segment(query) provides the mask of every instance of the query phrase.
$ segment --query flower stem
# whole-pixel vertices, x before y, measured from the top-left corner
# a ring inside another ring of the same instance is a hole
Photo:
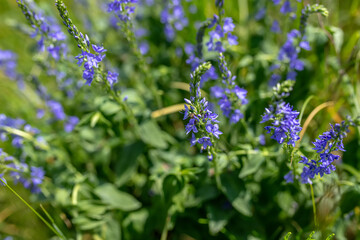
[[[313,209],[314,219],[314,223],[316,227],[318,226],[316,212],[316,206],[315,201],[313,188],[311,183],[310,185],[311,193],[312,201]]]
[[[167,215],[164,226],[162,232],[161,236],[161,240],[167,240],[168,230],[168,228],[171,218],[167,212]]]
[[[219,170],[218,168],[217,155],[215,151],[212,151],[213,157],[214,170],[216,185],[217,187],[221,192],[222,188],[220,176]]]
[[[39,214],[32,206],[28,203],[13,189],[3,180],[0,177],[0,181],[13,193],[23,202],[26,206],[40,218],[49,228],[50,229],[61,239],[66,239],[65,236],[61,235],[58,231],[56,231],[54,227]]]

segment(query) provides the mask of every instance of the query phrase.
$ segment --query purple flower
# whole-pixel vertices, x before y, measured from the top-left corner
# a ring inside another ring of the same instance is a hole
[[[180,31],[184,29],[188,24],[188,20],[186,16],[183,8],[181,4],[181,1],[177,0],[169,0],[165,5],[165,7],[161,13],[160,18],[160,20],[165,26],[164,32],[166,37],[168,41],[173,41],[175,34],[176,31]]]
[[[274,20],[270,30],[275,33],[280,33],[281,31],[279,24],[277,20]]]
[[[229,118],[231,123],[235,123],[239,121],[244,116],[239,109],[237,109],[240,105],[244,105],[248,103],[248,101],[246,98],[247,92],[245,89],[241,88],[235,84],[234,80],[237,78],[227,69],[227,64],[223,55],[221,53],[219,62],[220,64],[220,70],[222,74],[223,83],[223,87],[215,86],[211,88],[211,95],[219,99],[218,104],[224,115]]]
[[[108,4],[108,12],[114,12],[118,17],[121,21],[126,22],[130,20],[130,16],[134,13],[135,7],[128,5],[130,4],[134,4],[138,2],[137,0],[116,0]]]
[[[305,41],[301,41],[299,45],[302,49],[309,51],[311,50],[311,48],[309,42]]]
[[[292,10],[291,5],[289,0],[285,0],[285,1],[280,10],[280,11],[282,14],[286,14],[292,12]]]
[[[288,173],[284,176],[284,178],[287,184],[288,183],[293,183],[294,181],[294,176],[292,171],[288,171],[290,172]]]
[[[219,135],[223,134],[221,133],[223,132],[219,131],[219,127],[218,124],[214,124],[214,125],[210,122],[208,122],[205,127],[206,131],[209,133],[213,134],[213,136],[216,136],[214,137],[219,138]]]
[[[210,38],[206,45],[208,47],[208,51],[216,51],[220,53],[225,51],[225,49],[223,46],[223,40],[227,40],[230,45],[236,45],[238,44],[236,36],[232,35],[232,33],[235,27],[234,23],[232,18],[228,17],[223,20],[223,22],[219,22],[219,17],[215,14],[213,18],[212,24],[210,24],[208,28],[211,29],[215,26],[215,28],[211,31],[209,33]]]
[[[139,46],[139,50],[142,55],[143,55],[147,54],[149,50],[149,46],[148,42],[144,41],[140,43]]]
[[[72,132],[77,124],[78,124],[79,120],[78,118],[74,116],[70,116],[67,120],[65,124],[64,129],[67,132]]]
[[[211,142],[209,137],[203,137],[198,139],[198,143],[202,145],[202,149],[207,149],[207,147],[212,146],[212,142]]]
[[[103,47],[99,47],[95,45],[92,45],[93,48],[96,53],[97,54],[93,54],[89,52],[83,51],[81,51],[83,52],[74,58],[78,60],[77,64],[80,66],[84,63],[83,79],[85,80],[87,85],[91,85],[92,82],[95,74],[94,68],[98,68],[99,67],[99,63],[105,58],[105,54],[101,54],[106,51]]]
[[[268,133],[272,133],[271,138],[275,140],[280,144],[284,142],[289,145],[295,146],[295,142],[300,139],[298,135],[301,130],[300,124],[297,118],[300,112],[293,111],[293,107],[287,103],[280,101],[282,102],[276,102],[268,108],[265,109],[265,114],[263,115],[261,123],[270,121],[272,125],[264,127]]]
[[[259,137],[259,144],[264,146],[266,143],[265,135],[263,134],[262,133]]]
[[[92,47],[95,52],[99,54],[100,54],[107,51],[103,46],[99,46],[92,44]]]
[[[272,0],[275,5],[277,5],[281,3],[281,0]]]
[[[117,80],[118,76],[118,73],[115,72],[113,73],[109,71],[108,70],[107,80],[109,83],[111,87],[111,89],[116,82],[117,84],[118,78]]]
[[[257,13],[255,15],[255,20],[259,21],[260,20],[264,18],[266,13],[266,8],[263,8],[259,9]]]
[[[53,100],[49,100],[48,102],[47,100],[47,105],[50,109],[50,110],[55,118],[55,119],[60,120],[64,120],[66,116],[63,109],[62,105],[58,102]]]
[[[209,108],[209,104],[205,98],[201,98],[200,83],[201,79],[201,75],[205,73],[209,69],[211,65],[207,63],[201,65],[191,74],[190,91],[190,99],[184,99],[186,103],[185,107],[184,116],[183,120],[189,119],[189,120],[185,127],[186,134],[192,132],[192,136],[190,140],[191,146],[195,145],[197,143],[202,145],[201,150],[207,149],[209,155],[211,155],[211,151],[209,147],[213,146],[214,137],[218,138],[222,133],[219,129],[217,117],[219,116],[212,112]],[[199,138],[195,137],[200,134]]]

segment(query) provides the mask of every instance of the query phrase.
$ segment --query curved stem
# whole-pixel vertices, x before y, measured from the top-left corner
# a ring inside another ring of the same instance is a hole
[[[334,103],[333,101],[329,101],[321,104],[314,109],[307,118],[303,126],[302,132],[301,130],[299,137],[301,137],[300,138],[297,144],[301,144],[300,143],[307,128],[311,121],[315,116],[317,113],[323,109],[334,105]]]

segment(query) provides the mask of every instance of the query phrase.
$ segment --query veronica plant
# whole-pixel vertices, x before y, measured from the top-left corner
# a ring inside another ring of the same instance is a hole
[[[47,143],[45,142],[44,138],[40,135],[40,131],[37,129],[32,127],[23,120],[21,119],[15,119],[8,117],[4,114],[0,114],[0,140],[4,142],[11,139],[12,145],[23,153],[22,156],[25,160],[26,154],[22,150],[24,142],[27,141],[32,142],[37,149],[48,149]],[[13,157],[4,152],[1,148],[0,150],[0,161],[2,162],[0,169],[2,176],[8,172],[13,179],[15,183],[20,182],[25,188],[29,188],[32,192],[36,193],[40,192],[39,184],[41,184],[43,180],[45,174],[43,168],[39,167],[35,167],[32,162],[31,167],[23,161],[21,162]]]
[[[165,4],[165,8],[162,10],[160,18],[161,22],[165,25],[164,32],[167,40],[169,41],[173,41],[175,37],[176,31],[180,31],[184,29],[188,24],[188,20],[185,14],[185,12],[180,0],[170,0]]]
[[[301,130],[300,124],[298,119],[299,111],[294,111],[292,106],[284,101],[284,98],[288,96],[292,90],[294,83],[288,80],[274,87],[274,94],[272,102],[268,108],[266,108],[261,123],[268,122],[271,124],[265,127],[267,133],[271,133],[271,138],[275,140],[280,144],[285,143],[290,146],[295,147],[295,142],[300,139],[298,135]]]
[[[192,146],[197,143],[201,145],[201,152],[205,150],[207,151],[209,160],[213,160],[213,156],[216,152],[215,141],[220,138],[218,137],[223,133],[219,131],[218,121],[217,119],[218,115],[212,112],[209,108],[208,102],[205,98],[201,98],[200,81],[202,75],[212,66],[207,62],[202,64],[191,74],[190,91],[190,99],[185,99],[186,104],[184,114],[184,120],[189,118],[189,122],[187,124],[185,128],[186,134],[193,133],[190,141]]]
[[[298,162],[305,165],[302,169],[300,181],[301,183],[306,184],[307,183],[312,184],[311,179],[314,179],[317,175],[322,177],[326,174],[330,174],[336,170],[335,162],[341,159],[339,155],[334,154],[334,152],[345,152],[343,140],[347,135],[350,126],[355,126],[359,125],[359,118],[353,120],[349,117],[340,123],[330,124],[331,129],[323,133],[313,142],[314,148],[313,148],[316,152],[311,160],[305,156],[301,156],[301,160]],[[293,182],[294,178],[293,170],[291,171],[284,177],[287,182]]]
[[[33,9],[22,0],[17,0],[18,5],[21,9],[24,15],[31,26],[35,31],[32,35],[32,37],[39,37],[38,46],[39,50],[43,51],[46,49],[49,53],[55,60],[59,60],[62,56],[66,56],[67,51],[67,47],[65,43],[66,36],[61,30],[60,26],[56,22],[54,19],[48,16],[43,16],[40,12],[36,13]]]
[[[278,63],[273,64],[270,68],[271,71],[278,69],[278,73],[273,73],[269,82],[270,86],[273,86],[282,79],[282,74],[285,73],[287,80],[296,80],[297,71],[302,71],[304,68],[304,62],[299,59],[299,55],[302,49],[307,51],[311,50],[310,43],[306,40],[305,31],[307,20],[310,14],[315,13],[319,13],[324,17],[328,16],[328,11],[321,5],[316,4],[314,5],[308,5],[302,10],[302,14],[300,18],[300,25],[299,30],[293,28],[287,35],[287,40],[280,49],[277,60],[278,60]],[[272,32],[280,32],[279,24],[274,22],[272,28]],[[284,4],[285,7],[286,0]]]
[[[219,60],[222,82],[222,87],[218,86],[215,86],[211,88],[212,95],[216,98],[219,99],[218,104],[224,115],[229,118],[231,123],[237,123],[240,119],[244,117],[240,110],[240,107],[248,103],[248,101],[246,98],[247,91],[235,84],[236,76],[233,76],[231,72],[228,68],[225,58],[221,52]]]
[[[17,56],[14,52],[7,50],[0,50],[0,68],[5,74],[5,75],[11,79],[16,81],[17,82],[20,89],[23,89],[24,85],[23,76],[16,71],[17,63]]]

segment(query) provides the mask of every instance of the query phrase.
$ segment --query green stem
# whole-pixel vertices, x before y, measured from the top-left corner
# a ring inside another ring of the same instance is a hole
[[[161,240],[167,240],[168,231],[168,227],[170,222],[171,217],[168,215],[168,212],[167,215],[163,230],[162,229]]]
[[[213,152],[212,150],[213,158],[214,170],[216,185],[217,187],[221,192],[222,188],[219,170],[218,168],[217,155],[214,150]]]
[[[311,183],[310,185],[311,193],[312,201],[313,209],[314,219],[315,227],[316,227],[318,226],[316,212],[316,206],[315,201],[313,188]]]
[[[308,97],[305,101],[302,107],[299,117],[299,122],[301,125],[301,121],[306,107],[312,98],[314,98],[314,95],[312,95]]]
[[[64,236],[63,236],[52,227],[50,223],[43,218],[32,206],[28,203],[14,190],[2,179],[0,177],[0,181],[12,192],[29,208],[52,230],[60,239],[65,239]]]

